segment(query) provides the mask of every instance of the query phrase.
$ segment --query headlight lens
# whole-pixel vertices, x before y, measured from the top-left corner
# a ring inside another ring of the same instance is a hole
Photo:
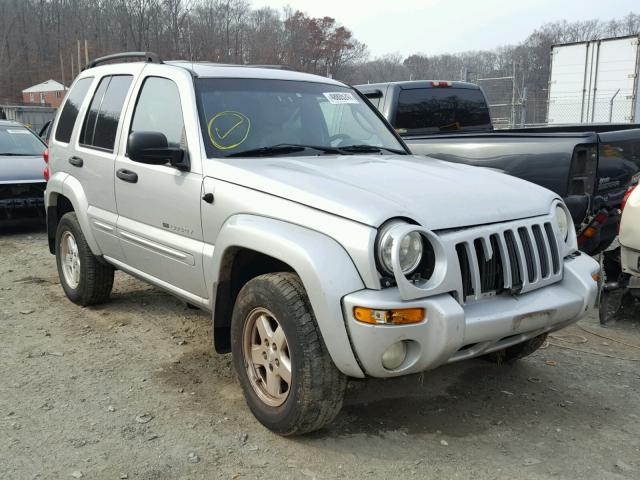
[[[566,210],[559,205],[556,205],[556,216],[558,224],[558,227],[564,241],[566,241],[568,237],[569,232],[569,228],[571,228],[572,221],[570,219]]]
[[[414,231],[407,234],[400,240],[399,261],[401,269],[404,275],[408,275],[414,272],[421,263],[424,248],[422,235],[418,232]],[[393,240],[390,234],[392,227],[402,222],[392,222],[383,228],[378,247],[378,258],[380,265],[388,275],[393,275],[393,269],[391,255],[393,244]]]

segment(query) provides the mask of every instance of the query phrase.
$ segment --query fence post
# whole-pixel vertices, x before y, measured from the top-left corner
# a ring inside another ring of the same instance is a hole
[[[615,97],[617,96],[620,90],[621,89],[618,89],[611,98],[610,101],[609,121],[609,123],[612,123],[613,107]]]

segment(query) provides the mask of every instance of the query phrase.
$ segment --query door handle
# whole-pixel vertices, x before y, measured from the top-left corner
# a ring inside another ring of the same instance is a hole
[[[68,159],[68,162],[72,165],[76,167],[82,167],[83,165],[83,159],[79,157],[75,156],[73,156]]]
[[[127,182],[132,183],[137,183],[138,179],[138,175],[136,173],[129,170],[124,169],[120,169],[116,171],[116,176],[120,179]]]

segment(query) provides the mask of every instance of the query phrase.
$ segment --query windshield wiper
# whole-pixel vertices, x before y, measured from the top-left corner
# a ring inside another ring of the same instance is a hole
[[[37,156],[38,154],[19,153],[5,152],[0,152],[0,156]]]
[[[396,154],[404,155],[408,154],[403,150],[395,149],[386,147],[378,146],[363,144],[357,145],[340,146],[339,151],[350,153],[360,153],[375,152],[379,152],[383,150]]]
[[[226,155],[226,157],[241,157],[245,156],[249,157],[256,156],[266,156],[279,155],[304,151],[304,150],[311,149],[327,153],[341,153],[340,149],[334,147],[326,146],[307,145],[299,144],[280,144],[276,145],[245,150],[246,151],[236,152]]]

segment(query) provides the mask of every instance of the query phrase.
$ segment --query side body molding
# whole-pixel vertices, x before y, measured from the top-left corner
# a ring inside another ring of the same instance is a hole
[[[321,333],[329,353],[338,369],[347,375],[360,378],[365,377],[352,351],[343,316],[341,300],[347,294],[363,289],[364,285],[351,259],[343,247],[334,240],[318,232],[300,226],[269,218],[251,215],[241,214],[230,217],[223,226],[216,240],[212,261],[212,268],[205,268],[208,284],[212,286],[212,311],[216,312],[215,303],[220,271],[225,254],[229,248],[247,248],[273,257],[291,266],[302,280],[312,307]]]

